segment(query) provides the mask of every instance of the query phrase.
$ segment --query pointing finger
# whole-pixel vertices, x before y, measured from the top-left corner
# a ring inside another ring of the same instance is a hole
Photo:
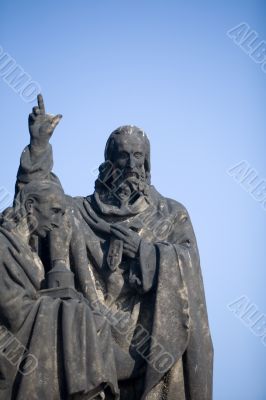
[[[43,98],[44,97],[40,94],[38,94],[37,98],[38,104],[40,111],[41,114],[45,114],[45,108]]]

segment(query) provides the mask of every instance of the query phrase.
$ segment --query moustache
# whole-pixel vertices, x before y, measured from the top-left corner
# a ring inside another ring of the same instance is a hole
[[[140,179],[142,176],[142,171],[141,171],[138,169],[132,169],[126,168],[123,172],[123,178],[128,179],[133,178]]]

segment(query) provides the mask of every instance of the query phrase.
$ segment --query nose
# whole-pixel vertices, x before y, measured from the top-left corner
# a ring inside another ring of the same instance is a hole
[[[131,169],[134,169],[136,165],[136,162],[133,154],[130,154],[128,164]]]
[[[62,217],[62,215],[58,214],[57,214],[53,217],[52,222],[51,224],[53,228],[59,228]]]

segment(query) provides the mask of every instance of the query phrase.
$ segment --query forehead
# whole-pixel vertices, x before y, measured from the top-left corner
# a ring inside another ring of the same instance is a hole
[[[138,152],[142,151],[142,153],[145,149],[145,143],[144,138],[140,135],[133,135],[127,134],[129,135],[119,134],[115,139],[115,148],[119,151],[123,151],[134,152],[138,151]]]
[[[64,193],[63,193],[60,191],[53,191],[53,192],[48,194],[45,199],[45,204],[46,202],[49,206],[50,207],[54,207],[62,209],[65,209],[66,207],[66,201]]]

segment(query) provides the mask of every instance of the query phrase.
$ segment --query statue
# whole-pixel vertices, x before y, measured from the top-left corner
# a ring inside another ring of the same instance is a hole
[[[36,252],[32,251],[31,240],[36,235],[43,238],[55,228],[60,228],[66,207],[65,196],[61,186],[51,181],[31,181],[19,192],[12,208],[8,208],[2,216],[0,231],[0,322],[0,400],[16,399],[43,400],[58,399],[75,400],[102,399],[105,393],[109,393],[109,399],[118,399],[118,393],[115,360],[110,345],[110,328],[101,316],[96,314],[82,298],[77,299],[48,296],[41,288],[45,281],[44,268]]]
[[[213,351],[209,328],[197,246],[195,237],[188,213],[184,206],[174,200],[163,197],[151,184],[150,144],[146,133],[135,126],[122,126],[114,131],[107,140],[103,162],[99,167],[99,175],[95,183],[94,193],[86,197],[75,197],[65,196],[66,208],[63,223],[49,232],[49,240],[38,239],[38,248],[47,276],[57,276],[58,271],[71,270],[74,275],[75,292],[82,295],[90,310],[103,317],[110,330],[109,345],[104,354],[111,364],[114,356],[116,370],[107,381],[113,395],[117,390],[112,379],[116,377],[121,400],[212,400],[212,363]],[[38,106],[33,108],[29,118],[30,144],[23,151],[17,176],[16,194],[33,181],[44,180],[60,185],[58,177],[52,172],[53,162],[52,148],[49,141],[62,115],[53,116],[46,114],[42,96],[38,95]],[[90,357],[87,362],[94,362]],[[110,396],[105,390],[104,395]]]

